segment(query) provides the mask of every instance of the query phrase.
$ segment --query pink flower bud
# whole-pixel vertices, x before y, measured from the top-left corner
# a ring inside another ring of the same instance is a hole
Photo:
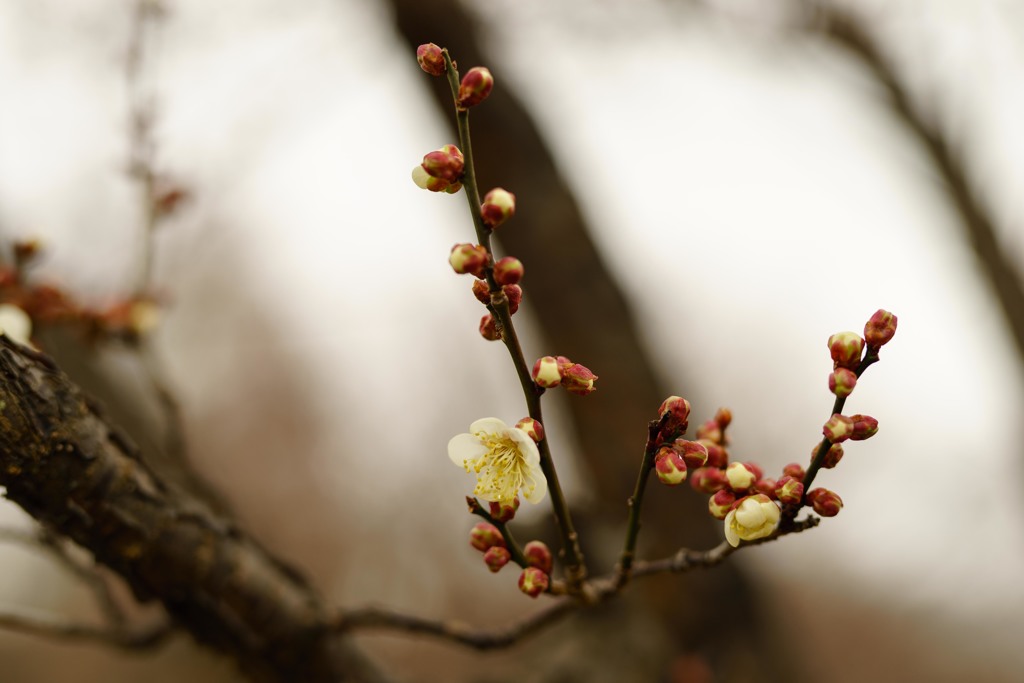
[[[470,274],[481,278],[488,261],[488,253],[485,247],[466,243],[454,245],[450,253],[449,262],[454,271],[459,274]]]
[[[494,266],[494,276],[499,285],[514,285],[520,282],[524,273],[524,267],[521,261],[515,257],[507,256],[498,260]]]
[[[509,302],[509,310],[510,314],[515,314],[518,310],[523,297],[523,289],[518,285],[512,284],[510,285],[505,285],[501,288]]]
[[[547,545],[537,539],[526,544],[523,549],[523,554],[531,567],[535,567],[540,570],[545,574],[550,574],[552,569],[553,559],[551,553]]]
[[[470,539],[471,545],[479,551],[484,552],[493,547],[505,547],[505,541],[500,531],[492,524],[485,522],[480,522],[473,527],[470,534]]]
[[[586,395],[596,390],[595,383],[598,378],[594,373],[584,366],[580,364],[574,364],[562,372],[562,386],[571,393],[577,395]]]
[[[835,414],[823,425],[823,433],[826,438],[835,444],[846,440],[852,435],[854,427],[853,421],[848,417],[839,414]]]
[[[474,297],[484,305],[490,305],[490,295],[489,286],[486,281],[477,279],[473,281],[472,290]]]
[[[493,78],[489,70],[484,67],[474,67],[465,74],[460,84],[457,101],[457,107],[462,110],[467,109],[480,103],[489,95],[493,87]]]
[[[829,390],[839,398],[844,398],[850,395],[855,387],[857,382],[857,377],[855,373],[847,368],[839,367],[834,370],[829,376],[828,382]]]
[[[797,505],[802,501],[804,490],[804,486],[801,480],[790,476],[784,476],[776,482],[775,493],[777,499],[784,504],[790,504]]]
[[[777,497],[775,492],[775,488],[777,484],[776,480],[769,478],[761,478],[756,481],[753,487],[753,490],[758,493],[765,495],[772,499],[776,499]]]
[[[844,454],[844,450],[842,444],[836,443],[831,446],[824,456],[822,466],[827,469],[834,468],[842,458]],[[816,455],[816,450],[814,452]]]
[[[720,425],[716,420],[712,419],[706,421],[697,428],[696,433],[697,440],[706,440],[718,444],[724,444],[724,434]]]
[[[712,494],[727,487],[728,482],[724,471],[713,467],[702,467],[693,472],[690,477],[690,483],[692,488],[703,493]]]
[[[699,439],[697,442],[704,446],[708,454],[707,460],[705,464],[709,467],[715,467],[723,470],[728,464],[729,458],[728,450],[724,446],[707,439]]]
[[[764,475],[763,469],[755,463],[750,462],[746,462],[742,463],[754,474],[756,480],[762,479]]]
[[[501,188],[496,188],[491,190],[485,195],[480,210],[483,222],[493,229],[497,227],[512,217],[515,212],[515,195]]]
[[[417,165],[412,171],[412,178],[415,184],[419,187],[434,192],[448,191],[451,184],[447,181],[432,176],[424,169],[422,165]]]
[[[821,488],[816,488],[807,493],[807,498],[816,513],[823,517],[832,517],[837,515],[843,505],[841,498],[835,493],[827,489]]]
[[[662,446],[658,451],[655,457],[655,470],[660,481],[669,486],[676,486],[684,482],[687,476],[687,469],[686,464],[682,456],[674,449],[667,446]]]
[[[750,470],[746,464],[738,462],[734,462],[729,464],[725,471],[726,480],[730,489],[737,493],[745,493],[751,488],[757,479],[756,474]]]
[[[540,422],[528,417],[520,420],[515,426],[519,429],[527,433],[535,442],[541,442],[544,438],[544,428]]]
[[[723,521],[736,501],[736,497],[734,493],[726,489],[718,491],[709,498],[708,505],[710,514],[715,518]]]
[[[722,430],[726,429],[731,423],[733,416],[731,410],[725,407],[720,407],[715,415],[714,420]]]
[[[549,583],[549,578],[546,573],[535,567],[527,567],[522,573],[519,579],[518,586],[523,593],[535,599],[538,595],[547,590]]]
[[[512,499],[512,504],[493,501],[489,502],[489,511],[492,518],[499,522],[506,523],[513,520],[516,512],[520,504],[518,496]]]
[[[853,422],[853,431],[849,439],[856,441],[865,440],[875,435],[878,429],[878,422],[875,418],[868,416],[859,414],[855,414],[850,418]]]
[[[462,182],[454,182],[445,187],[443,191],[449,194],[454,194],[458,192],[462,187]]]
[[[688,468],[695,469],[705,466],[708,460],[708,450],[702,443],[679,438],[674,441],[674,447],[682,456]]]
[[[496,546],[488,549],[484,554],[483,559],[491,572],[496,573],[502,569],[511,560],[511,554],[506,548]]]
[[[496,341],[500,340],[502,336],[495,319],[491,314],[485,314],[481,319],[479,325],[479,332],[482,337],[489,341]]]
[[[431,43],[419,45],[416,53],[418,62],[421,69],[425,72],[433,76],[441,76],[446,70],[446,65],[441,48],[435,44]]]
[[[891,313],[882,309],[880,309],[874,313],[866,324],[864,330],[864,336],[868,345],[875,348],[880,347],[890,341],[894,335],[897,327],[897,317]]]
[[[551,356],[546,356],[536,360],[532,373],[532,377],[535,383],[544,388],[550,388],[558,386],[561,382],[561,375],[556,358]]]
[[[790,463],[783,467],[783,475],[791,477],[799,481],[803,480],[806,474],[805,468],[796,463]],[[817,447],[813,453],[816,453]]]
[[[688,419],[690,411],[690,403],[685,399],[678,396],[669,396],[661,405],[658,412],[660,417],[664,418],[668,414],[669,416],[665,424],[665,429],[670,432],[684,433],[688,425]]]
[[[430,176],[444,180],[450,183],[457,181],[463,172],[464,164],[464,158],[460,150],[453,145],[447,145],[424,156],[422,166]]]
[[[855,369],[860,361],[863,349],[863,339],[854,332],[840,332],[829,337],[828,344],[832,359],[837,367],[842,367],[850,369]]]

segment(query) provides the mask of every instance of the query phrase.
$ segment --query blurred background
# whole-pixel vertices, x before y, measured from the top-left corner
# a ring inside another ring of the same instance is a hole
[[[829,410],[827,337],[862,325],[881,306],[899,315],[899,332],[850,397],[847,410],[878,417],[882,428],[817,480],[842,495],[846,508],[814,531],[740,553],[715,571],[650,579],[607,607],[580,615],[504,653],[480,654],[443,643],[374,632],[356,640],[396,681],[1013,681],[1024,664],[1024,550],[1020,418],[1024,405],[1024,194],[1024,4],[1007,0],[904,0],[814,3],[785,0],[367,1],[199,0],[131,1],[8,0],[0,9],[0,238],[42,240],[46,250],[33,278],[57,283],[98,308],[132,295],[148,247],[153,259],[146,286],[169,303],[149,346],[181,407],[189,460],[249,531],[303,570],[339,606],[372,604],[494,628],[539,607],[518,593],[511,569],[493,577],[467,543],[470,478],[448,462],[445,443],[480,416],[516,421],[526,413],[506,351],[476,334],[481,307],[446,262],[450,245],[473,239],[463,195],[436,195],[416,189],[408,174],[425,153],[455,140],[444,82],[418,70],[413,46],[430,41],[449,47],[462,69],[484,63],[496,77],[495,94],[471,114],[482,189],[501,185],[518,195],[518,215],[498,231],[499,250],[525,261],[524,303],[517,319],[527,358],[564,354],[597,372],[599,392],[584,398],[548,394],[545,424],[596,575],[613,565],[649,420],[666,394],[687,396],[697,425],[723,405],[733,409],[732,453],[777,475],[784,463],[807,461]],[[234,667],[180,636],[156,652],[128,653],[0,631],[3,681],[235,681]],[[114,344],[87,345],[68,332],[50,347],[65,367],[105,401],[144,445],[161,442],[168,425],[138,354]],[[88,593],[39,549],[4,542],[0,610],[96,619]],[[641,541],[648,558],[718,543],[722,533],[695,492],[653,486]],[[188,197],[150,233],[149,191],[129,170],[141,147],[149,167]],[[556,542],[546,505],[520,510],[522,537]],[[4,501],[0,517],[6,529],[31,529],[31,519]],[[150,118],[142,144],[133,123],[142,111]]]

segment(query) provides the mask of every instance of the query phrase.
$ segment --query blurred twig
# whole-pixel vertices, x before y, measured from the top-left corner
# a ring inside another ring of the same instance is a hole
[[[831,3],[813,3],[813,18],[810,25],[845,49],[865,64],[888,93],[893,111],[922,146],[947,185],[950,200],[961,220],[967,239],[971,244],[987,278],[1015,342],[1020,358],[1024,361],[1024,283],[1019,272],[999,243],[994,221],[988,209],[977,197],[971,184],[965,161],[946,134],[919,102],[914,100],[897,67],[884,51],[868,26],[854,14]]]

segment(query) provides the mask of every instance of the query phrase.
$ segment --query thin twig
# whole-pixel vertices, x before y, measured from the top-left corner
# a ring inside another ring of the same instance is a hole
[[[562,538],[566,564],[566,576],[571,592],[586,595],[583,584],[588,574],[578,536],[573,524],[570,511],[560,484],[546,437],[538,443],[541,467],[546,479],[553,509]],[[493,267],[489,265],[484,273],[491,293],[491,308],[502,331],[502,339],[508,350],[519,378],[530,417],[543,425],[543,417],[540,400],[543,390],[534,383],[513,324],[508,300],[493,276]],[[491,255],[493,251],[490,243],[491,231],[483,222],[480,210],[480,198],[473,159],[468,110],[456,108],[456,117],[464,163],[463,184],[478,241]],[[447,50],[443,50],[447,77],[453,99],[457,101],[459,86],[459,74]]]
[[[551,604],[542,610],[505,628],[494,630],[476,629],[462,622],[433,620],[404,614],[385,609],[371,607],[341,613],[334,625],[334,629],[339,632],[358,630],[380,629],[432,636],[479,650],[491,650],[509,647],[553,624],[576,609],[579,603],[567,598]]]
[[[46,638],[77,641],[87,641],[119,648],[132,650],[147,649],[160,645],[174,630],[169,621],[138,628],[111,627],[56,620],[52,618],[26,613],[0,613],[0,628]]]
[[[478,629],[458,621],[433,620],[376,607],[371,607],[339,612],[331,628],[338,633],[361,630],[389,630],[414,635],[427,635],[480,650],[489,650],[509,647],[553,624],[576,610],[589,605],[602,603],[621,593],[624,587],[617,571],[609,575],[591,580],[587,583],[590,593],[587,600],[578,596],[559,599],[546,608],[499,630]],[[789,534],[798,533],[817,526],[821,520],[817,517],[811,516],[799,521],[788,523],[770,537],[747,542],[736,548],[724,542],[710,550],[696,551],[684,548],[671,557],[653,561],[638,561],[633,565],[632,576],[638,578],[670,573],[684,573],[693,569],[713,567],[737,551],[772,541]]]

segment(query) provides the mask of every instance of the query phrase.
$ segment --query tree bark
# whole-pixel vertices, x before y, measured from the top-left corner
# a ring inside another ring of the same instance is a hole
[[[144,463],[134,445],[82,394],[48,357],[16,344],[0,334],[0,484],[6,488],[6,496],[46,526],[90,551],[97,561],[122,576],[140,601],[159,600],[173,619],[202,643],[234,658],[245,674],[256,681],[308,681],[313,682],[375,680],[356,651],[329,632],[330,610],[305,579],[224,518],[217,516],[202,502],[161,479]]]

